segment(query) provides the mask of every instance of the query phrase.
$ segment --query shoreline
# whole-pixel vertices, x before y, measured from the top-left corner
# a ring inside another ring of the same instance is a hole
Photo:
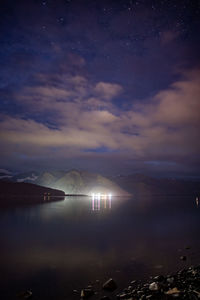
[[[200,265],[195,266],[191,266],[166,276],[159,275],[151,278],[147,281],[143,283],[139,281],[135,280],[131,281],[130,284],[119,293],[115,297],[115,299],[143,300],[148,299],[157,300],[178,299],[193,299],[195,300],[200,299]],[[108,296],[110,298],[101,298],[105,300],[113,299]]]
[[[188,267],[171,274],[165,276],[161,275],[151,277],[146,281],[137,280],[133,280],[128,284],[126,288],[121,289],[121,292],[119,286],[117,286],[117,282],[111,278],[102,284],[102,291],[98,298],[99,291],[98,293],[92,285],[90,285],[86,288],[82,289],[80,295],[79,299],[87,299],[110,300],[118,299],[137,300],[166,300],[175,299],[196,300],[200,299],[200,263],[196,266],[192,266]]]

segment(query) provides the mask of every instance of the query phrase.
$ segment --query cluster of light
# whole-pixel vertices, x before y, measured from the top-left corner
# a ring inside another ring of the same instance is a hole
[[[110,194],[105,194],[97,193],[93,193],[92,196],[93,199],[111,199],[112,197],[112,195]]]
[[[113,195],[109,194],[93,193],[92,196],[92,208],[93,212],[95,210],[100,210],[100,207],[103,206],[105,210],[107,208],[111,209],[112,196]]]

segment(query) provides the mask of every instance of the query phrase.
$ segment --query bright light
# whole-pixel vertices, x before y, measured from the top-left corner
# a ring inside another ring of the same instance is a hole
[[[93,199],[107,199],[107,198],[111,199],[112,198],[112,194],[111,193],[107,194],[96,193],[92,193],[91,196]]]
[[[92,193],[91,195],[92,199],[92,208],[93,212],[95,210],[100,210],[101,205],[103,207],[105,208],[103,209],[107,209],[107,208],[111,209],[112,203],[112,195],[111,193],[107,194],[96,193]]]

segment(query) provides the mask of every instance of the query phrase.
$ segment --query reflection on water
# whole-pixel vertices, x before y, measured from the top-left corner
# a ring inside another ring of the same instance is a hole
[[[106,208],[111,209],[112,203],[112,196],[111,194],[107,195],[102,195],[99,193],[97,194],[92,194],[92,208],[93,212],[95,210],[100,210],[101,208],[108,209]]]
[[[49,193],[44,193],[44,201],[50,201],[51,199],[51,194]]]
[[[0,274],[4,275],[0,282],[0,294],[3,300],[15,299],[15,295],[22,290],[32,289],[33,295],[37,300],[54,299],[63,299],[77,300],[79,296],[73,294],[73,289],[79,290],[98,279],[102,282],[112,276],[117,282],[119,286],[125,286],[129,280],[147,278],[151,275],[167,274],[191,264],[195,265],[200,262],[200,251],[199,228],[200,224],[199,211],[193,197],[168,197],[150,196],[139,198],[123,199],[119,197],[106,196],[100,197],[95,195],[91,197],[66,197],[64,201],[48,202],[43,204],[25,208],[20,208],[0,213]],[[186,255],[188,259],[184,262],[178,258],[182,255]],[[96,299],[93,295],[94,300],[102,298],[100,293]],[[185,249],[189,244],[190,250]]]

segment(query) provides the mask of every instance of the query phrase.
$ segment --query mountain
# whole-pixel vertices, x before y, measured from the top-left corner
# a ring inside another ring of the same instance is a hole
[[[32,172],[27,172],[18,174],[13,176],[10,180],[15,182],[19,182],[34,183],[40,174],[39,172],[31,171]]]
[[[62,191],[50,188],[42,187],[34,184],[28,183],[21,183],[6,181],[0,181],[0,188],[1,194],[0,192],[0,197],[9,196],[43,196],[45,192],[46,193],[50,193],[52,197],[53,196],[63,196],[64,194],[64,192]]]
[[[85,194],[90,195],[93,193],[110,193],[113,195],[120,195],[163,194],[167,195],[172,194],[187,194],[200,195],[200,181],[196,181],[171,178],[172,179],[162,178],[155,178],[141,174],[125,175],[119,175],[115,177],[111,177],[107,178],[96,173],[92,173],[84,171],[74,170],[68,171],[46,171],[41,173],[33,171],[19,174],[14,176],[8,171],[4,170],[5,179],[8,179],[14,182],[22,182],[33,183],[38,185],[52,188],[62,190],[67,194]]]
[[[6,179],[4,178],[9,179],[13,177],[13,176],[12,172],[9,171],[4,169],[0,169],[0,179]]]
[[[12,179],[18,182],[23,180],[25,182],[30,182],[30,178],[36,184],[41,186],[50,187],[56,189],[62,190],[67,194],[83,194],[90,195],[93,193],[99,193],[117,195],[123,195],[125,196],[130,194],[125,190],[121,188],[114,182],[109,179],[98,174],[84,171],[75,170],[71,170],[66,172],[65,171],[51,172],[43,172],[38,175],[34,172],[24,174],[20,174]]]
[[[122,188],[131,193],[135,195],[148,194],[162,194],[166,195],[175,194],[191,194],[195,196],[200,194],[200,181],[190,181],[178,179],[156,178],[151,177],[140,174],[136,174],[132,175],[120,175],[111,179]]]

